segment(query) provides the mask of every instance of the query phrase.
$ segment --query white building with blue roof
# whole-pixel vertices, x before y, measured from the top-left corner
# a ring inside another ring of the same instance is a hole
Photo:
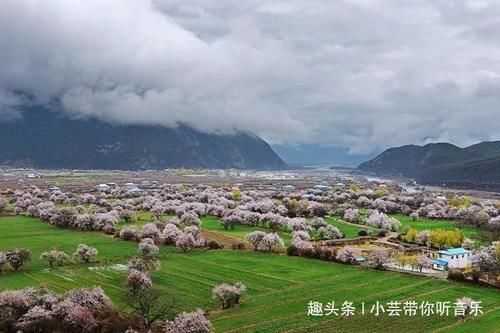
[[[446,270],[452,268],[456,268],[461,269],[465,268],[469,265],[471,265],[471,260],[472,252],[466,249],[459,247],[461,248],[452,248],[438,251],[439,258],[433,261],[433,268],[439,270]]]

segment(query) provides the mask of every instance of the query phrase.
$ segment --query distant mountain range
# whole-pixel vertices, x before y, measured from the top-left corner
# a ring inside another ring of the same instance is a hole
[[[185,126],[175,128],[141,125],[115,125],[95,119],[70,119],[64,113],[41,108],[32,108],[24,110],[22,119],[0,123],[0,165],[5,166],[55,169],[53,168],[135,170],[177,168],[229,168],[267,170],[285,169],[287,166],[265,141],[254,135],[246,133],[240,133],[233,135],[219,135],[203,133]]]
[[[410,145],[388,149],[373,159],[358,165],[358,170],[384,175],[401,176],[411,178],[423,184],[437,184],[480,187],[500,187],[500,141],[493,142],[484,142],[463,148],[447,143],[428,144],[424,146]]]

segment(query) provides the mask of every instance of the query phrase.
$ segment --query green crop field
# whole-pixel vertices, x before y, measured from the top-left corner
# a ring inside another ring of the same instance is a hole
[[[368,230],[370,229],[364,228],[361,224],[359,227],[351,224],[344,223],[340,220],[336,218],[332,217],[328,217],[324,219],[327,223],[333,226],[338,228],[345,236],[347,238],[355,237],[357,236],[359,231],[363,229]]]
[[[309,259],[248,251],[219,250],[215,251],[196,250],[185,254],[172,247],[162,247],[158,257],[162,263],[161,269],[153,274],[154,287],[167,297],[174,298],[177,310],[192,310],[197,307],[207,310],[216,332],[451,332],[500,332],[500,294],[497,290],[452,282],[374,270]],[[16,247],[27,247],[33,251],[33,261],[27,264],[22,272],[0,275],[0,290],[30,286],[44,285],[58,292],[80,286],[101,286],[112,299],[117,307],[127,312],[126,304],[122,297],[126,288],[124,284],[126,273],[121,268],[131,256],[136,254],[137,243],[121,241],[99,233],[74,231],[56,228],[33,218],[20,216],[0,218],[0,250]],[[430,317],[412,316],[390,317],[386,314],[377,317],[372,314],[361,315],[357,310],[355,317],[307,317],[307,305],[309,301],[336,302],[352,301],[357,308],[364,301],[368,310],[377,300],[381,302],[414,300],[419,301],[454,301],[463,295],[482,302],[484,314],[470,320],[464,324],[454,317]],[[71,254],[79,243],[85,243],[98,248],[99,254],[93,264],[68,264],[59,268],[49,269],[47,264],[38,259],[41,252],[55,247]],[[249,287],[239,307],[229,310],[220,310],[211,298],[211,290],[217,283],[241,281]],[[214,224],[213,230],[218,231],[213,220],[204,219],[204,227],[208,229]]]
[[[395,214],[391,216],[397,219],[401,222],[402,226],[406,226],[410,228],[416,229],[418,231],[425,230],[442,229],[449,230],[460,229],[463,233],[465,237],[473,239],[478,239],[478,229],[472,226],[458,227],[454,221],[435,219],[437,220],[420,217],[414,222],[409,216],[401,214]]]

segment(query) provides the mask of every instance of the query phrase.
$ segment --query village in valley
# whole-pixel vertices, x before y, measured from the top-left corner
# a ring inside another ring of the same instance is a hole
[[[340,301],[354,296],[341,290],[359,286],[359,301],[374,301],[374,294],[393,302],[390,297],[422,300],[415,291],[464,307],[459,316],[443,318],[430,324],[434,328],[495,327],[500,281],[500,204],[493,195],[418,186],[414,183],[380,179],[329,169],[316,169],[276,172],[260,172],[229,170],[174,170],[139,172],[62,170],[58,171],[8,169],[0,177],[0,290],[31,288],[44,287],[42,294],[67,300],[74,288],[93,287],[98,289],[78,289],[91,299],[99,298],[109,317],[126,316],[120,325],[103,322],[96,309],[80,303],[89,319],[74,319],[58,312],[58,303],[44,308],[44,315],[34,315],[29,307],[22,310],[13,307],[1,318],[20,328],[54,324],[56,319],[65,327],[117,325],[121,329],[178,332],[180,323],[195,323],[206,330],[251,332],[258,321],[263,332],[273,332],[272,317],[266,325],[253,312],[264,315],[273,300],[267,296],[284,297],[283,292],[271,286],[279,281],[293,290],[301,283],[306,285],[291,293],[291,312],[298,316],[289,330],[298,332],[324,324],[306,306],[313,304],[315,308],[335,297]],[[367,317],[389,326],[424,325],[425,317],[382,318]],[[318,286],[327,281],[341,289],[329,296]],[[167,311],[153,315],[144,309],[144,302],[154,308],[158,301]],[[366,329],[366,319],[356,319],[351,325]],[[0,304],[8,304],[9,291],[0,295]],[[372,289],[390,282],[386,287],[387,295]],[[342,322],[334,321],[331,327],[342,326]],[[471,307],[475,308],[474,316],[468,314]],[[175,305],[164,305],[174,298]],[[232,321],[232,314],[242,321]],[[287,326],[283,318],[279,325]]]

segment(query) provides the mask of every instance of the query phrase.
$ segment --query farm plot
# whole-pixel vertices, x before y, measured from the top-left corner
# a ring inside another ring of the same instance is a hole
[[[207,310],[216,332],[368,332],[396,331],[417,332],[497,332],[500,319],[500,293],[495,290],[451,282],[373,270],[296,257],[247,251],[220,250],[216,251],[196,250],[185,254],[172,247],[161,247],[159,258],[162,263],[161,269],[152,275],[154,287],[167,297],[174,298],[177,310],[192,310],[197,307]],[[137,243],[121,241],[99,233],[70,231],[53,227],[33,218],[23,217],[2,217],[0,221],[0,250],[15,247],[29,247],[33,252],[33,261],[27,264],[22,272],[0,275],[0,289],[19,288],[30,286],[44,285],[57,291],[62,291],[79,286],[100,285],[113,300],[117,307],[127,312],[126,304],[122,297],[125,290],[123,264],[136,253]],[[338,304],[351,300],[357,306],[364,302],[367,309],[377,302],[414,300],[418,302],[452,301],[464,296],[482,301],[484,314],[465,323],[452,316],[444,317],[401,316],[392,318],[386,314],[377,317],[372,314],[359,315],[349,317],[333,316],[307,317],[307,305],[309,301],[327,302],[334,301]],[[99,248],[99,254],[94,262],[87,265],[71,264],[50,270],[47,264],[38,259],[40,253],[55,247],[71,254],[80,242]],[[219,310],[211,297],[211,290],[216,283],[241,281],[249,287],[240,306],[230,310]],[[210,226],[210,222],[204,221],[204,227]]]

